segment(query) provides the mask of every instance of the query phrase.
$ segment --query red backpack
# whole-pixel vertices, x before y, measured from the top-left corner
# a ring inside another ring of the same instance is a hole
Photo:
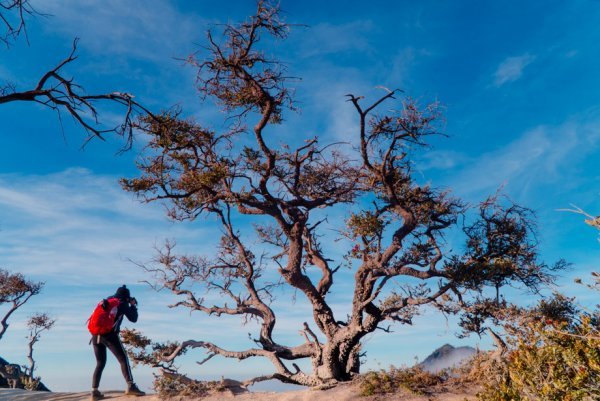
[[[91,334],[95,336],[98,335],[105,335],[112,331],[114,326],[120,300],[117,298],[111,297],[98,303],[92,314],[88,320],[88,329]]]

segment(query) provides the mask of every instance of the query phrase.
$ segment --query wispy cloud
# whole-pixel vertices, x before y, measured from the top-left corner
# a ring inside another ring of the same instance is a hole
[[[48,21],[48,30],[61,32],[70,37],[81,37],[81,45],[100,55],[113,54],[132,56],[152,60],[163,60],[168,57],[181,56],[181,45],[189,44],[198,39],[205,27],[205,21],[198,15],[180,13],[170,2],[159,0],[133,0],[125,2],[114,0],[99,2],[92,0],[83,0],[67,4],[59,0],[45,0],[34,5],[42,12],[52,14]]]
[[[302,57],[312,57],[340,53],[348,51],[355,52],[362,52],[369,51],[370,47],[367,33],[371,32],[376,26],[370,21],[363,21],[361,20],[337,25],[326,23],[322,23],[309,27],[302,36],[301,48],[298,54]]]
[[[422,171],[431,170],[429,169],[440,170],[451,169],[461,164],[465,164],[469,159],[469,157],[463,153],[452,150],[432,150],[425,153],[421,159],[417,163],[417,169]]]
[[[451,185],[459,193],[464,195],[477,194],[492,191],[503,185],[508,185],[516,191],[526,191],[542,183],[546,183],[564,179],[583,157],[597,149],[600,138],[600,117],[596,111],[593,116],[574,118],[562,124],[556,126],[542,125],[532,128],[501,148],[483,154],[477,158],[466,160],[459,168],[458,174],[454,175]]]
[[[496,70],[493,77],[495,86],[500,87],[506,83],[515,81],[521,78],[524,69],[535,60],[535,56],[528,53],[519,56],[509,57],[502,61]]]
[[[97,176],[84,169],[70,169],[63,172],[40,176],[0,175],[0,202],[3,212],[0,216],[1,236],[0,251],[5,265],[41,279],[58,278],[65,284],[94,281],[99,284],[116,280],[133,280],[135,273],[123,268],[125,259],[147,260],[154,243],[187,230],[198,231],[192,226],[175,226],[167,221],[160,205],[141,207],[133,197],[120,189],[115,177]],[[87,266],[83,275],[81,266]],[[162,238],[153,233],[162,233]]]

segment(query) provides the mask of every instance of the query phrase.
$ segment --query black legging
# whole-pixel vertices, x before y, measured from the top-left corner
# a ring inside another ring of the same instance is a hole
[[[121,367],[122,373],[128,384],[133,383],[133,379],[127,356],[119,337],[118,333],[113,332],[99,337],[95,335],[92,339],[92,343],[96,359],[96,367],[93,376],[92,388],[98,389],[102,373],[106,363],[107,352],[106,351],[108,347],[117,359]]]

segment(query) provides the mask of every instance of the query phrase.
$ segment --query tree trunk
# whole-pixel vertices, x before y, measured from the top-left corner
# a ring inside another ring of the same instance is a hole
[[[33,378],[34,377],[35,361],[33,358],[33,348],[35,341],[30,341],[28,345],[29,346],[28,351],[27,357],[29,362],[29,368],[27,372],[26,373]]]
[[[359,373],[360,365],[359,357],[360,351],[360,340],[364,335],[357,333],[347,333],[339,339],[334,338],[330,343],[325,345],[323,351],[320,363],[314,373],[319,379],[326,381],[334,380],[341,382],[351,380],[355,374]]]

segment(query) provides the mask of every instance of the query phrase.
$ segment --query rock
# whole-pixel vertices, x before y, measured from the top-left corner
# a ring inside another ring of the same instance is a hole
[[[33,383],[33,379],[21,371],[21,367],[16,364],[12,364],[0,357],[0,388],[10,388],[14,389],[18,388],[23,389],[26,383]],[[36,391],[51,391],[41,382],[37,382]]]

